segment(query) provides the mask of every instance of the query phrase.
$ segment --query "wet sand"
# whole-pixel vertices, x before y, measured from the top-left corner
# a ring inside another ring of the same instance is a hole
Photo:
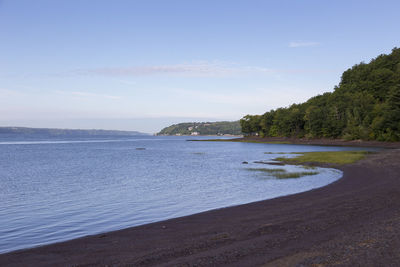
[[[343,178],[325,187],[289,196],[210,211],[193,215],[97,235],[85,237],[65,242],[0,255],[0,266],[151,266],[155,265],[168,266],[353,266],[400,266],[400,151],[398,143],[389,143],[393,149],[384,150],[375,154],[371,154],[365,159],[353,164],[339,167],[344,173]]]

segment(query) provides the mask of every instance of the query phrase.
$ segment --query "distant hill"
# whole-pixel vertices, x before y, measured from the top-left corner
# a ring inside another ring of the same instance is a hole
[[[227,121],[223,121],[221,122],[199,122],[181,123],[172,125],[161,130],[157,135],[240,135],[242,134],[240,125],[239,121],[235,121],[231,122]]]
[[[41,134],[53,136],[69,136],[73,135],[78,136],[95,136],[118,135],[122,136],[141,135],[147,135],[147,134],[135,131],[128,131],[108,130],[104,130],[92,129],[88,130],[80,129],[68,129],[46,128],[39,128],[17,127],[0,127],[0,134]]]
[[[301,104],[294,104],[289,107],[272,110],[260,115],[247,115],[240,120],[243,132],[249,135],[258,135],[262,137],[273,137],[342,138],[350,140],[356,139],[386,141],[400,141],[400,48],[394,48],[390,54],[383,54],[371,60],[368,64],[360,63],[345,71],[342,75],[339,85],[335,87],[333,92],[329,92],[313,97]]]

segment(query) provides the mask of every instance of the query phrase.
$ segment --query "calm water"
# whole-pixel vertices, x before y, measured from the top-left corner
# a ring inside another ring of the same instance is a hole
[[[326,185],[340,178],[342,172],[332,169],[317,169],[321,174],[295,179],[276,179],[264,173],[246,170],[248,168],[274,168],[279,167],[253,163],[258,160],[268,160],[277,156],[266,152],[289,152],[331,150],[343,150],[347,148],[308,146],[215,142],[186,142],[187,137],[101,137],[101,140],[83,138],[65,139],[61,138],[0,136],[0,253],[40,245],[71,239],[82,236],[104,232],[195,213],[207,210],[276,197],[308,190]],[[284,166],[291,170],[302,170],[302,167]],[[241,163],[248,160],[248,166]]]

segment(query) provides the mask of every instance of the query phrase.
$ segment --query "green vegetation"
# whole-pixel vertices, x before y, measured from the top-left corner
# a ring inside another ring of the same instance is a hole
[[[303,154],[303,152],[264,152],[264,154]]]
[[[296,163],[297,164],[309,162],[321,163],[338,164],[348,164],[353,163],[359,160],[364,158],[368,151],[328,151],[326,152],[306,152],[296,157],[292,158],[281,157],[274,159],[280,161]]]
[[[333,138],[341,138],[349,140],[361,139],[366,140],[391,141],[400,141],[400,48],[394,48],[391,54],[378,56],[368,64],[360,63],[345,71],[342,75],[339,85],[335,87],[333,92],[329,92],[316,96],[301,104],[294,104],[289,107],[272,110],[261,115],[247,115],[240,120],[242,132],[248,135],[258,135],[262,137]]]
[[[241,128],[239,121],[230,122],[226,121],[220,122],[201,122],[181,123],[172,125],[161,130],[157,135],[226,135],[242,135]]]
[[[262,168],[247,168],[247,170],[252,171],[262,172],[266,173],[270,176],[280,179],[299,178],[304,176],[315,175],[319,173],[314,171],[292,172],[288,172],[284,169],[280,169],[278,168],[274,169]]]
[[[235,142],[251,143],[255,143],[272,144],[290,144],[290,142],[280,141],[265,141],[249,140],[240,140]]]
[[[261,141],[255,140],[237,139],[206,139],[204,140],[187,140],[189,141],[193,141],[210,142],[234,142],[251,143],[255,143],[272,144],[290,144],[290,142],[278,141]]]
[[[313,166],[303,165],[302,167],[305,169],[312,169],[313,170],[317,168],[318,167]]]
[[[309,176],[318,174],[320,172],[313,172],[309,171],[307,172],[294,172],[282,173],[278,173],[274,174],[275,177],[281,179],[299,178],[305,176]]]
[[[236,139],[200,139],[202,140],[196,139],[190,139],[186,141],[206,142],[239,142],[241,141],[236,141]]]
[[[247,170],[252,171],[262,172],[271,173],[277,173],[286,172],[286,170],[284,169],[278,168],[274,169],[262,168],[247,168]]]

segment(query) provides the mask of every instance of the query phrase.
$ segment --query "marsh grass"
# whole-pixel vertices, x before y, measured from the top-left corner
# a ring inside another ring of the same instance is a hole
[[[285,169],[277,168],[272,169],[264,168],[247,168],[247,170],[252,171],[262,172],[271,173],[279,173],[286,172],[286,170]]]
[[[264,154],[303,154],[303,152],[264,152]]]
[[[308,171],[310,172],[293,172],[277,173],[273,174],[273,176],[279,179],[283,179],[298,178],[305,176],[309,176],[318,174],[320,172],[312,172]]]
[[[307,170],[311,170],[309,169],[313,170],[317,168],[318,167],[306,165],[303,165],[302,167]]]
[[[313,171],[293,172],[288,172],[284,169],[278,168],[271,169],[265,168],[247,168],[247,170],[252,171],[263,172],[268,174],[268,176],[271,176],[280,179],[301,178],[299,177],[314,175],[318,174],[320,172]]]
[[[242,141],[240,142],[249,143],[256,143],[271,144],[291,144],[290,142],[282,141],[267,141],[269,142],[261,141],[256,141],[250,140],[252,141]]]
[[[321,163],[336,164],[340,165],[353,163],[364,158],[368,152],[366,151],[326,151],[322,152],[305,152],[298,156],[293,158],[279,157],[273,160],[297,163],[305,163],[310,162]]]
[[[198,142],[237,142],[239,141],[235,141],[230,139],[189,139],[185,141]]]
[[[290,144],[290,142],[280,141],[269,141],[269,142],[253,140],[246,140],[228,139],[212,139],[196,140],[191,139],[186,141],[192,141],[209,142],[234,142],[251,143],[256,143],[273,144]]]

